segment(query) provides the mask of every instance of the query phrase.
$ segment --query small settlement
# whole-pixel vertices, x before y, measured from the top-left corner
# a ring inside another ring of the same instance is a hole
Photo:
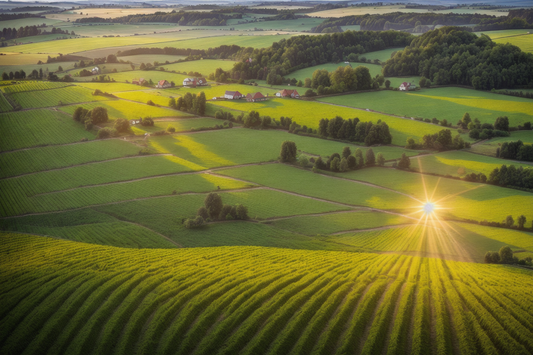
[[[402,91],[409,91],[414,90],[416,89],[416,85],[408,82],[404,82],[400,85],[399,90]]]
[[[204,78],[187,78],[183,80],[183,86],[187,87],[206,86],[207,84],[207,80]]]
[[[284,89],[276,93],[276,96],[279,97],[283,97],[298,98],[300,97],[299,92],[298,94],[297,90],[290,90]]]

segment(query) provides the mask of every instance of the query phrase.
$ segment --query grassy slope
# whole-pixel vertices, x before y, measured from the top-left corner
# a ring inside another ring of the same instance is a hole
[[[521,140],[524,144],[533,144],[533,131],[512,131],[509,137],[504,137],[494,138],[476,145],[472,146],[470,150],[473,152],[487,155],[491,156],[495,156],[497,148],[504,142],[508,142]]]
[[[163,67],[168,71],[187,72],[185,73],[194,72],[198,72],[206,76],[212,73],[214,73],[217,68],[221,68],[226,71],[230,70],[233,66],[235,62],[227,60],[218,60],[204,59],[206,60],[193,61],[171,64],[165,64],[161,65]]]

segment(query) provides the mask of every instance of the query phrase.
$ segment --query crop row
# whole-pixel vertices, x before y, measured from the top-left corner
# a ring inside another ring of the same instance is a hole
[[[0,164],[2,168],[0,171],[0,178],[15,176],[25,174],[47,170],[68,167],[73,165],[82,164],[105,160],[137,155],[139,151],[138,147],[122,140],[114,139],[108,140],[90,141],[82,144],[49,146],[4,153],[0,155]]]
[[[83,127],[75,122],[67,116],[58,112],[44,109],[42,110],[36,110],[20,112],[13,112],[0,114],[0,130],[2,133],[2,138],[0,141],[0,151],[2,152],[24,148],[77,142],[83,139],[90,139],[94,138],[94,134],[85,131]]]
[[[49,353],[128,354],[154,353],[173,354],[269,354],[415,353],[459,353],[533,354],[530,334],[533,330],[533,317],[529,312],[532,282],[531,271],[507,268],[497,265],[475,264],[406,256],[251,247],[236,247],[144,250],[99,246],[34,236],[0,233],[0,280],[5,287],[0,291],[3,301],[0,305],[0,352],[5,353]],[[501,279],[510,280],[506,287],[511,297],[500,291]]]
[[[28,91],[33,91],[53,89],[61,88],[71,85],[66,83],[56,82],[32,81],[25,81],[14,85],[2,86],[1,89],[4,93],[10,94]]]
[[[11,105],[1,92],[0,94],[0,113],[3,112],[7,112],[12,110],[13,109]]]
[[[107,100],[107,98],[103,96],[93,96],[91,90],[84,88],[75,86],[35,92],[22,92],[11,94],[12,98],[21,105],[23,109],[32,108],[40,108],[56,106],[60,106],[68,104],[97,101]]]

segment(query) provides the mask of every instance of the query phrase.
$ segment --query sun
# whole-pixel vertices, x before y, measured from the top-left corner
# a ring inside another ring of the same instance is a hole
[[[424,213],[427,215],[431,215],[435,211],[436,207],[435,203],[429,201],[425,203],[422,208]]]

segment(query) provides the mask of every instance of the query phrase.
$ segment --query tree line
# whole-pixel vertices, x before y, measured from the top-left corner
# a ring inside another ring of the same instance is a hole
[[[505,142],[500,146],[502,147],[497,147],[496,156],[500,158],[507,159],[523,161],[533,161],[533,145],[530,144],[526,145],[520,140],[517,141]]]
[[[184,95],[176,100],[174,97],[169,100],[169,107],[182,111],[191,113],[197,115],[204,115],[206,108],[206,98],[205,93],[202,91],[196,95],[192,95],[189,91]]]
[[[171,13],[163,12],[157,12],[153,14],[134,14],[126,16],[114,18],[90,17],[77,19],[75,23],[140,23],[147,22],[170,23],[176,23],[181,26],[225,26],[228,19],[241,19],[243,14],[225,14],[210,12],[188,12],[182,11],[176,12],[174,9]]]
[[[297,36],[275,42],[270,47],[260,49],[244,48],[232,56],[235,60],[239,60],[229,72],[230,79],[237,80],[241,79],[246,80],[252,79],[265,80],[269,74],[284,76],[296,70],[325,63],[342,61],[349,55],[353,53],[362,53],[394,47],[403,47],[409,44],[413,38],[410,34],[393,31],[378,32],[368,31],[346,31],[348,32],[314,36]],[[249,58],[253,58],[251,64]]]
[[[223,59],[232,58],[237,53],[243,49],[242,47],[235,45],[222,45],[217,47],[204,50],[198,49],[165,47],[163,48],[150,48],[144,47],[126,50],[117,52],[117,57],[147,54],[154,54],[177,55],[187,56],[187,60],[193,60],[203,58]]]
[[[344,148],[341,154],[335,153],[327,157],[327,161],[323,161],[322,157],[318,157],[314,162],[313,169],[316,173],[317,170],[327,170],[335,172],[347,172],[347,171],[360,169],[364,167],[371,167],[376,165],[383,166],[385,163],[385,159],[383,153],[378,153],[376,157],[371,147],[367,149],[364,155],[361,149],[357,148],[352,154],[350,147],[344,147]]]
[[[81,123],[85,126],[86,130],[92,130],[93,126],[102,123],[106,123],[109,119],[107,109],[103,107],[96,107],[91,110],[89,110],[81,106],[80,106],[75,109],[73,116],[73,119],[77,122]]]
[[[520,48],[510,44],[496,44],[486,35],[479,36],[455,27],[444,27],[426,33],[416,38],[403,50],[397,51],[395,55],[384,64],[383,71],[383,76],[410,76],[417,75],[426,77],[434,84],[440,85],[455,84],[472,86],[476,89],[487,90],[524,85],[533,86],[533,54],[522,52]]]
[[[410,149],[428,149],[441,151],[452,150],[458,150],[466,148],[470,148],[470,143],[464,141],[459,133],[454,137],[452,138],[451,130],[447,129],[443,129],[438,132],[433,134],[428,134],[423,136],[421,142],[417,143],[412,137],[407,138],[407,140],[405,148]]]
[[[331,119],[322,118],[319,122],[318,134],[323,137],[364,143],[365,145],[369,146],[377,144],[391,144],[392,138],[388,125],[380,120],[375,125],[371,121],[367,122],[362,122],[357,117],[353,119],[344,119],[337,115],[335,118]]]
[[[525,168],[521,166],[517,168],[513,165],[508,166],[504,164],[500,168],[496,168],[491,172],[487,181],[490,184],[506,187],[515,188],[529,191],[533,190],[533,169],[529,168]]]

